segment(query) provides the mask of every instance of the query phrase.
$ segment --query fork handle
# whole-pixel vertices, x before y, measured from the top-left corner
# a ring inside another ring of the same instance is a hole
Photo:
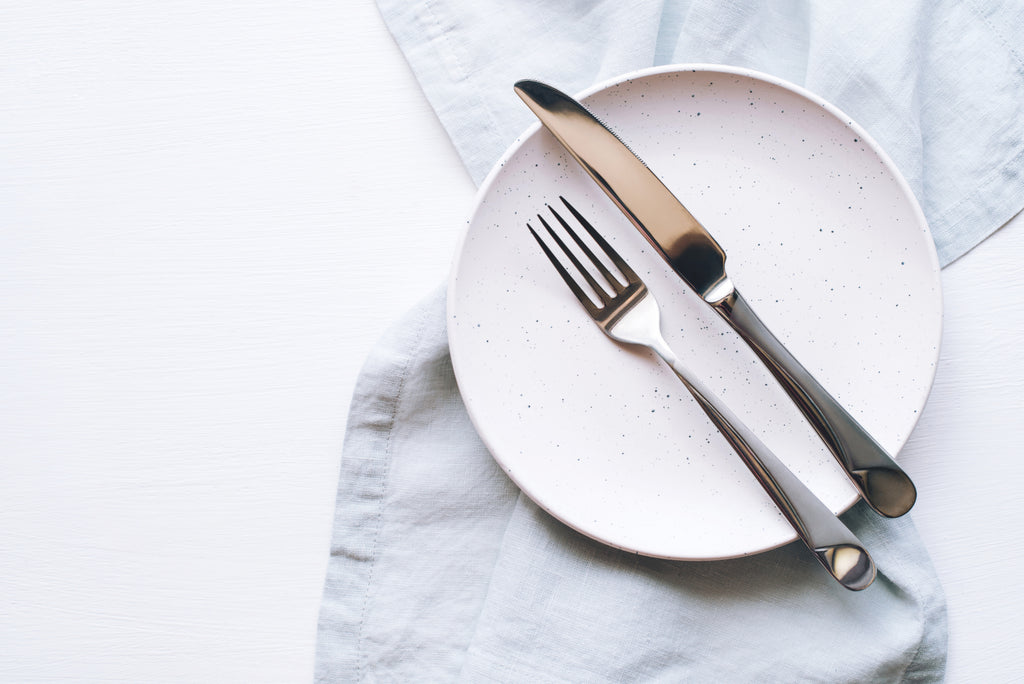
[[[863,427],[838,403],[769,330],[738,291],[733,290],[731,294],[713,304],[714,308],[740,335],[767,366],[845,470],[869,506],[886,517],[898,517],[909,511],[916,501],[916,488],[909,477]]]
[[[856,591],[862,590],[873,582],[876,572],[873,561],[861,542],[851,530],[805,486],[745,424],[715,395],[694,378],[675,357],[663,357],[721,433],[732,446],[796,531],[798,535],[828,572],[846,588]]]

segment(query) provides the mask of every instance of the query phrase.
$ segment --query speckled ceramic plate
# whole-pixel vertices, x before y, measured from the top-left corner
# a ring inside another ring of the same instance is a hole
[[[670,270],[548,132],[535,125],[513,144],[484,183],[453,267],[448,296],[448,330],[455,373],[473,423],[495,459],[532,500],[574,529],[611,545],[647,555],[679,559],[719,559],[761,552],[797,538],[770,500],[671,372],[648,352],[614,344],[594,325],[553,270],[526,229],[526,223],[562,194],[585,214],[646,281],[661,305],[664,336],[682,358],[834,512],[842,512],[856,502],[856,493],[837,464],[772,377],[735,333]],[[891,454],[899,452],[925,405],[935,371],[941,327],[939,267],[928,227],[907,185],[885,153],[847,116],[811,93],[766,75],[728,67],[686,66],[643,71],[591,88],[579,98],[634,149],[726,249],[730,276],[769,327]]]

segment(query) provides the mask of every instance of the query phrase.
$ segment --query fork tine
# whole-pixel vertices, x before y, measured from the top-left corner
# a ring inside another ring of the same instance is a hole
[[[587,294],[579,285],[574,278],[563,266],[559,260],[553,253],[546,243],[528,223],[527,227],[561,277],[572,292],[589,313],[593,316],[595,312],[601,310],[593,302]]]
[[[595,267],[616,294],[621,292],[626,288],[608,269],[601,260],[597,258],[593,252],[588,246],[553,207],[546,205],[561,225],[566,233],[570,236]],[[592,227],[581,221],[592,236],[596,233]],[[610,247],[598,241],[599,246],[607,253]],[[579,215],[574,212],[575,217],[582,219]]]
[[[626,279],[628,284],[639,282],[640,278],[636,274],[620,256],[596,230],[562,195],[560,199],[577,220],[600,247]]]
[[[576,269],[583,277],[599,299],[603,304],[607,304],[609,300],[609,296],[606,291],[602,288],[588,270],[568,247],[542,216],[538,215],[539,219],[551,237],[558,245],[571,262]],[[569,233],[578,239],[568,226],[562,220],[562,225],[565,226]],[[593,261],[593,256],[587,249],[589,258]]]

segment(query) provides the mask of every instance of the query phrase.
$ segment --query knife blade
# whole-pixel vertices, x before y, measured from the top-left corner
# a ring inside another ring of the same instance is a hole
[[[879,514],[893,518],[907,513],[916,501],[916,490],[910,478],[868,432],[815,379],[760,320],[732,282],[725,269],[726,253],[714,238],[635,153],[614,133],[576,100],[549,85],[533,80],[516,81],[514,89],[547,129],[593,179],[674,270],[693,289],[725,319],[763,361],[847,473],[865,501]]]

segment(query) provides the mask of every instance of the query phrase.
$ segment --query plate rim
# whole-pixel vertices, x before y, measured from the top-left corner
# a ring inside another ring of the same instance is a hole
[[[944,313],[941,270],[933,235],[916,195],[894,161],[868,132],[840,108],[804,87],[768,73],[744,67],[711,63],[679,63],[642,68],[599,81],[575,94],[574,98],[585,103],[586,98],[610,88],[641,78],[682,72],[718,74],[751,78],[792,92],[819,106],[857,134],[891,173],[899,188],[909,200],[912,213],[929,239],[925,242],[930,273],[934,281],[934,304],[937,311],[937,326],[930,373],[923,403],[908,428],[893,456],[896,461],[917,427],[934,386],[941,349]],[[458,336],[453,334],[459,269],[471,228],[475,219],[506,164],[543,126],[537,120],[517,136],[493,165],[477,190],[470,212],[457,241],[447,281],[446,301],[446,333],[454,375],[468,415],[475,430],[493,460],[531,502],[568,527],[606,546],[646,557],[685,561],[716,561],[753,556],[784,546],[798,539],[796,532],[778,543],[764,545],[746,552],[719,556],[686,556],[658,554],[609,541],[565,519],[547,505],[532,497],[492,448],[473,403],[469,401],[459,380]],[[845,513],[861,500],[855,491],[851,499],[832,512],[838,515]]]

